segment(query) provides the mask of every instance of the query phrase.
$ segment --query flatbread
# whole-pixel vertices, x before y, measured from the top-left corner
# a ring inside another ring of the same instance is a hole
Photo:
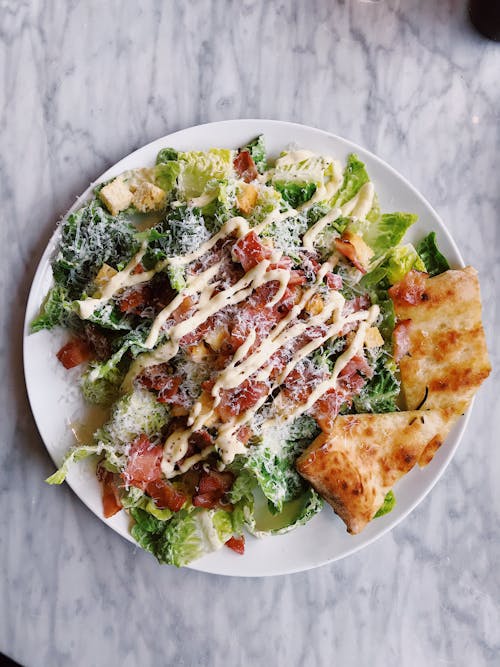
[[[396,413],[347,415],[337,417],[332,432],[321,434],[299,458],[296,465],[299,472],[333,508],[346,524],[348,532],[355,534],[360,532],[381,507],[387,493],[398,479],[411,470],[429,444],[446,431],[449,418],[447,410],[409,411]]]
[[[413,305],[399,299],[394,299],[395,312],[399,320],[412,319],[409,331],[409,354],[401,359],[400,368],[403,394],[409,411],[420,406],[424,409],[444,408],[449,411],[451,425],[467,408],[480,385],[488,376],[491,369],[481,317],[482,313],[479,283],[476,270],[470,266],[460,270],[450,270],[426,280],[425,291],[417,304]],[[438,441],[422,456],[421,465],[428,463],[446,435],[444,431]]]

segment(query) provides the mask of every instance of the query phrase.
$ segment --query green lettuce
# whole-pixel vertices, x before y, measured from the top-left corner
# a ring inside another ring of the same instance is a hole
[[[233,526],[230,513],[223,510],[208,510],[199,508],[177,512],[168,521],[163,521],[146,512],[137,509],[130,510],[135,522],[131,530],[132,535],[141,547],[155,555],[159,562],[174,565],[178,567],[184,566],[206,554],[220,549],[233,534]]]
[[[51,485],[58,485],[62,484],[66,477],[70,466],[74,463],[81,461],[91,456],[102,453],[102,447],[98,445],[80,445],[70,449],[66,454],[61,465],[55,473],[48,477],[45,481]]]
[[[355,413],[375,413],[375,414],[398,411],[397,399],[400,393],[400,382],[396,374],[396,368],[394,362],[384,360],[385,355],[381,354],[376,364],[374,375],[364,386],[359,394],[353,398],[353,407]]]
[[[51,329],[58,325],[66,326],[70,326],[77,316],[74,311],[72,301],[68,299],[67,289],[60,285],[55,285],[48,293],[37,317],[31,323],[30,327],[32,333],[45,329]]]
[[[355,197],[363,185],[369,181],[369,177],[364,164],[356,154],[350,154],[347,159],[347,164],[344,173],[344,177],[342,185],[330,203],[340,207]]]
[[[418,244],[416,249],[425,266],[425,271],[431,276],[437,275],[451,268],[447,260],[437,247],[436,232],[431,232]]]
[[[199,197],[203,194],[214,189],[214,180],[216,185],[217,181],[226,180],[233,175],[233,161],[234,151],[227,149],[211,149],[207,151],[200,151],[180,152],[178,156],[180,171],[178,178],[178,191],[181,198],[188,200]]]
[[[394,494],[392,490],[386,494],[383,504],[374,516],[374,518],[380,517],[392,511],[396,503],[396,499]]]
[[[264,137],[262,134],[255,138],[255,139],[241,149],[249,152],[254,162],[259,173],[262,174],[265,172],[267,164],[266,151]]]
[[[276,513],[281,511],[284,503],[300,496],[304,489],[304,482],[295,469],[294,464],[295,460],[317,435],[318,431],[316,423],[311,417],[303,416],[283,429],[266,429],[259,444],[249,448],[244,467],[253,473],[261,490],[269,502],[271,511]]]
[[[275,189],[281,193],[283,200],[293,208],[295,209],[309,200],[313,196],[317,188],[317,184],[310,182],[298,182],[294,181],[290,182],[280,181],[274,181],[273,184]]]
[[[100,268],[105,263],[116,269],[128,263],[140,246],[135,238],[136,228],[121,215],[113,217],[102,207],[99,201],[95,199],[77,211],[69,215],[62,225],[60,243],[58,252],[52,263],[52,267],[55,283],[65,288],[69,299],[78,299],[92,283]]]
[[[376,256],[380,256],[389,250],[394,248],[400,243],[409,227],[417,221],[418,216],[409,213],[396,212],[388,214],[383,214],[371,222],[367,220],[353,225],[353,231],[360,233],[364,240],[372,249]]]

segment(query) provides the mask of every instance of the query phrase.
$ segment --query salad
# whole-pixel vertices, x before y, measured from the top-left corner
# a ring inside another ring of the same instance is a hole
[[[128,171],[94,189],[93,198],[62,221],[58,248],[52,260],[54,283],[30,329],[34,332],[63,326],[69,339],[56,355],[65,368],[81,367],[81,390],[87,403],[106,408],[107,418],[90,441],[74,446],[48,484],[62,484],[72,463],[94,456],[102,491],[104,517],[126,510],[131,520],[131,533],[140,546],[154,554],[160,562],[181,566],[225,545],[243,554],[246,533],[256,536],[283,534],[306,523],[322,509],[324,499],[296,468],[296,461],[321,433],[331,433],[338,415],[396,413],[399,409],[400,382],[398,363],[405,350],[405,340],[394,335],[395,313],[389,290],[408,276],[424,272],[433,277],[449,269],[432,232],[416,246],[402,240],[417,216],[404,212],[382,213],[364,164],[352,153],[343,165],[335,158],[292,147],[273,160],[267,155],[263,135],[241,148],[182,152],[168,147],[159,151],[155,166]],[[391,511],[396,499],[390,490],[373,518]]]

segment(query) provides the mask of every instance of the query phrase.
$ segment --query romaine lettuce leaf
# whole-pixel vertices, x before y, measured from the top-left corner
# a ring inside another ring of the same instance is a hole
[[[212,190],[217,186],[217,181],[226,180],[233,175],[233,161],[234,151],[227,149],[211,149],[205,152],[201,151],[179,152],[178,157],[180,168],[180,173],[178,177],[178,194],[182,199],[187,200],[199,197],[208,190]],[[210,183],[211,188],[207,188]]]
[[[249,152],[252,158],[259,173],[261,174],[265,172],[267,163],[265,143],[263,134],[255,138],[255,139],[241,149]]]
[[[301,205],[310,200],[316,191],[317,185],[312,182],[302,182],[294,181],[290,182],[280,181],[274,181],[273,184],[276,190],[277,190],[281,193],[283,200],[293,208],[296,209]]]
[[[130,443],[139,435],[144,434],[150,438],[156,436],[169,419],[169,410],[167,406],[157,401],[155,394],[144,389],[135,389],[134,391],[121,397],[114,405],[110,420],[96,432],[95,439],[99,442],[105,443],[116,448],[117,452]]]
[[[375,372],[373,376],[364,386],[359,394],[353,398],[354,413],[379,413],[394,412],[398,411],[397,401],[400,391],[400,382],[396,375],[396,368],[394,363],[385,360],[385,355],[381,353],[375,367]]]
[[[381,255],[400,243],[409,227],[417,221],[418,216],[409,213],[395,212],[388,214],[383,214],[378,218],[372,222],[368,221],[363,222],[354,230],[361,234],[364,240],[372,249],[376,255]]]
[[[130,510],[136,523],[132,526],[131,533],[141,547],[154,554],[160,563],[165,563],[181,567],[206,554],[220,549],[233,534],[233,527],[230,513],[223,510],[208,510],[200,509],[182,510],[174,514],[171,519],[164,521],[157,519],[150,514],[140,510]]]
[[[66,326],[70,326],[71,322],[75,320],[77,316],[72,307],[72,302],[68,298],[67,291],[62,285],[55,285],[48,293],[37,317],[31,323],[30,328],[32,333],[45,329],[51,329],[58,325]]]
[[[364,164],[356,154],[350,154],[347,159],[347,164],[344,173],[344,177],[342,185],[339,190],[335,195],[330,203],[340,207],[353,198],[364,184],[370,180]]]
[[[425,271],[431,276],[437,275],[449,269],[450,266],[447,260],[437,247],[436,234],[435,232],[430,232],[417,246],[417,251],[425,266]]]
[[[113,218],[96,199],[70,215],[62,224],[61,239],[58,252],[52,263],[53,275],[57,285],[62,285],[67,291],[69,299],[78,299],[93,280],[104,263],[116,269],[121,265],[125,265],[138,250],[139,245],[135,237],[136,228],[121,215]]]
[[[382,516],[392,511],[396,503],[396,499],[394,494],[392,490],[387,493],[382,506],[377,512],[373,518],[377,518]]]
[[[245,528],[251,533],[257,537],[262,537],[268,535],[278,535],[285,534],[300,526],[304,525],[316,515],[323,507],[323,499],[311,488],[307,488],[299,497],[284,503],[280,512],[276,513],[271,510],[268,504],[261,502],[255,510],[250,520],[245,522]]]
[[[295,469],[294,464],[295,460],[310,443],[318,433],[316,422],[311,417],[302,416],[283,429],[266,429],[259,444],[249,448],[244,467],[253,473],[261,490],[269,501],[271,511],[280,512],[283,507],[283,503],[296,498],[304,491],[304,482]]]
[[[402,280],[407,273],[412,269],[420,271],[425,271],[426,267],[412,244],[411,243],[396,247],[388,254],[386,266],[387,270],[387,279],[391,285]]]
[[[81,461],[89,457],[102,452],[102,447],[98,445],[79,445],[70,449],[66,454],[61,465],[55,473],[54,473],[45,480],[49,485],[58,485],[62,484],[66,477],[69,468],[72,463]]]

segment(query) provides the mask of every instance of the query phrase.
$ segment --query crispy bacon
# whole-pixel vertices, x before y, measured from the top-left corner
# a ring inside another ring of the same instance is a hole
[[[234,246],[232,252],[233,258],[241,264],[246,272],[264,260],[269,259],[272,253],[272,249],[267,246],[263,245],[256,233],[252,230],[242,238],[237,241]]]
[[[120,311],[126,314],[133,314],[140,315],[151,299],[151,287],[147,284],[139,284],[126,289],[117,301]]]
[[[244,412],[254,406],[260,399],[268,393],[269,389],[266,383],[253,380],[250,377],[234,389],[222,390],[220,394],[220,402],[216,408],[216,412],[223,422],[227,422],[236,416]]]
[[[237,553],[243,556],[245,549],[245,538],[242,534],[242,536],[236,537],[233,536],[224,544],[228,547]]]
[[[352,243],[348,239],[338,238],[334,241],[337,251],[348,259],[360,272],[364,274],[366,273],[366,269],[360,261],[357,255],[356,249]]]
[[[410,319],[403,320],[399,320],[396,324],[393,333],[393,338],[394,358],[397,363],[409,352],[410,344],[409,332],[412,320]]]
[[[393,285],[388,291],[391,298],[395,304],[408,304],[415,305],[420,302],[426,300],[425,288],[428,275],[429,274],[412,269],[405,276],[401,281]]]
[[[85,322],[84,327],[84,338],[90,349],[97,360],[102,361],[108,360],[112,353],[110,338],[104,334],[97,325],[89,322]]]
[[[340,290],[343,285],[342,277],[340,275],[332,273],[333,272],[328,272],[325,277],[326,279],[326,283],[329,288],[333,290]]]
[[[258,177],[258,172],[252,157],[248,151],[242,149],[233,161],[233,166],[239,177],[247,183],[249,183]]]
[[[163,452],[163,448],[159,445],[153,446],[146,435],[142,434],[135,439],[130,447],[126,469],[123,474],[125,482],[136,486],[156,480],[161,479],[161,461]]]
[[[119,495],[118,486],[115,477],[119,477],[118,476],[107,470],[102,466],[98,464],[97,472],[97,476],[102,485],[102,492],[103,514],[105,518],[110,518],[123,508]]]
[[[193,505],[198,507],[213,508],[219,505],[224,496],[232,487],[234,480],[234,475],[227,471],[221,472],[211,469],[202,473],[199,480],[196,495],[193,496]]]
[[[70,369],[90,359],[91,355],[90,348],[83,340],[74,338],[60,349],[56,355],[58,359],[66,369]]]
[[[146,484],[145,491],[155,502],[159,509],[163,509],[167,508],[174,512],[179,512],[188,498],[183,493],[179,491],[169,482],[165,480],[156,480]]]

